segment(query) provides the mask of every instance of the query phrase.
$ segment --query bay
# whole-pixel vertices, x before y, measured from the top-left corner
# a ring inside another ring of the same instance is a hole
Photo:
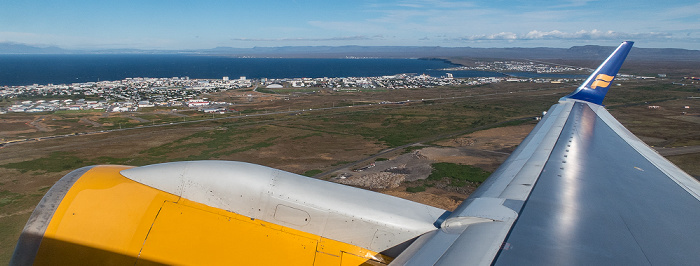
[[[188,77],[196,79],[220,79],[225,76],[235,79],[244,76],[249,79],[268,78],[290,78],[349,77],[373,77],[406,73],[427,74],[436,77],[444,76],[446,72],[438,69],[454,67],[451,63],[441,60],[401,59],[323,59],[283,58],[236,58],[216,56],[176,55],[100,55],[0,55],[0,86],[15,86],[37,84],[65,84],[114,80],[139,77],[161,78],[180,77]],[[501,73],[478,71],[452,71],[454,77],[501,77]]]

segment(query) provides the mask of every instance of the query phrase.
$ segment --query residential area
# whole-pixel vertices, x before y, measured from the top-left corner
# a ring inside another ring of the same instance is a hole
[[[443,86],[476,85],[500,82],[516,82],[559,83],[574,80],[570,79],[496,77],[454,78],[450,72],[441,77],[433,77],[429,75],[399,74],[390,76],[370,77],[313,78],[255,79],[222,77],[221,79],[191,79],[187,77],[157,78],[128,78],[116,81],[106,81],[66,84],[29,85],[25,86],[0,86],[0,97],[5,103],[0,109],[0,114],[11,112],[22,113],[51,112],[65,110],[75,111],[80,110],[97,110],[107,112],[134,112],[147,107],[177,107],[199,110],[205,112],[226,111],[220,107],[235,104],[233,103],[209,101],[201,95],[222,91],[235,90],[243,93],[242,97],[254,97],[244,92],[256,91],[266,93],[280,93],[296,91],[303,89],[307,92],[323,89],[351,92],[360,90],[429,88]]]

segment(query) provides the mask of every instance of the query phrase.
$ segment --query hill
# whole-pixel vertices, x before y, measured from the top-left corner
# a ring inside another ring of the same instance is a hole
[[[461,47],[417,46],[295,46],[240,48],[228,47],[218,47],[210,49],[188,50],[150,50],[128,49],[90,50],[69,50],[53,46],[41,47],[7,42],[0,44],[0,54],[177,54],[210,55],[240,57],[309,58],[437,58],[456,57],[506,59],[586,60],[591,59],[596,60],[607,57],[616,47],[595,45],[577,46],[569,48],[549,48],[545,47],[529,48],[483,48]],[[692,50],[672,48],[633,48],[627,60],[652,61],[700,61],[700,50]]]

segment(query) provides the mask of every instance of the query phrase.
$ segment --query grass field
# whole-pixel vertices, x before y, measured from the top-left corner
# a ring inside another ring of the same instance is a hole
[[[405,190],[412,193],[426,191],[426,187],[447,186],[459,188],[471,185],[475,187],[485,181],[491,173],[475,166],[458,164],[445,162],[432,163],[432,173],[424,180],[419,180],[411,182],[407,186]]]

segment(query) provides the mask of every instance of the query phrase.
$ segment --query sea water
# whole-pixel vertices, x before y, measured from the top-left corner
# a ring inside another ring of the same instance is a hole
[[[0,55],[0,86],[13,86],[37,84],[64,84],[119,80],[127,78],[144,77],[156,78],[189,77],[195,79],[220,79],[225,76],[235,79],[244,76],[249,79],[268,78],[295,78],[344,77],[374,77],[407,73],[420,75],[425,74],[435,77],[445,76],[449,72],[455,77],[501,77],[505,74],[483,71],[445,71],[439,70],[456,66],[443,60],[401,59],[319,59],[297,58],[237,58],[221,56],[190,55],[172,54],[167,55],[125,54],[116,55],[96,54],[94,55]]]

